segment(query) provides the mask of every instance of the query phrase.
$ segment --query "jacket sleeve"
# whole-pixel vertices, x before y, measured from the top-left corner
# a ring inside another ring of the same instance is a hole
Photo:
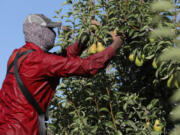
[[[81,45],[81,43],[77,41],[78,42],[74,42],[76,43],[70,45],[62,51],[62,56],[67,57],[73,57],[80,56],[83,50],[83,45]]]
[[[99,53],[92,55],[86,58],[80,58],[79,56],[73,57],[72,56],[68,57],[64,57],[51,54],[45,54],[45,56],[43,58],[43,67],[45,72],[47,76],[52,77],[66,77],[76,75],[87,76],[96,74],[98,71],[99,70],[106,67],[109,61],[114,56],[115,52],[115,51],[112,47],[108,47],[103,51]]]

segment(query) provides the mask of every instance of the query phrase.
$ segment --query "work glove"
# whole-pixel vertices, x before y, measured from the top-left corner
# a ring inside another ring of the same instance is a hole
[[[90,33],[84,30],[78,37],[78,41],[80,42],[80,45],[84,51],[88,46],[88,44],[87,46],[89,39],[90,41]]]

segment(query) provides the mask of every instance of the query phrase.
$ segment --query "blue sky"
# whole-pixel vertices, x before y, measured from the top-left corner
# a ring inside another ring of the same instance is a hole
[[[55,21],[58,20],[52,18],[55,14],[55,10],[62,8],[61,4],[66,0],[0,0],[0,16],[1,20],[0,25],[0,52],[0,88],[5,77],[6,71],[6,67],[8,59],[14,49],[20,47],[25,44],[24,40],[24,36],[22,30],[23,20],[24,22],[25,17],[32,13],[42,13],[50,18]],[[68,9],[63,8],[63,10],[62,14],[68,10]]]
[[[44,14],[53,20],[55,21],[57,20],[52,18],[55,14],[55,10],[62,8],[61,4],[66,1],[64,0],[0,0],[0,45],[1,43],[0,52],[0,88],[5,77],[6,71],[6,67],[8,59],[14,49],[20,47],[25,44],[24,40],[24,36],[22,30],[23,20],[24,22],[25,17],[32,13],[42,13]],[[62,14],[64,14],[68,9],[64,7],[63,6]],[[178,19],[180,18],[180,14],[179,13]]]

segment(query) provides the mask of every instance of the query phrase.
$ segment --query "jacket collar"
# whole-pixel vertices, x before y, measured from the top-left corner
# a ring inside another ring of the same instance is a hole
[[[26,42],[26,43],[23,47],[27,48],[28,49],[32,49],[32,50],[44,52],[40,47],[35,44],[30,42]]]

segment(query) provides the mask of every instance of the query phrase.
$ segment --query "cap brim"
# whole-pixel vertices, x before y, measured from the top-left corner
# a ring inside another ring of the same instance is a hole
[[[46,27],[56,28],[57,27],[61,27],[62,23],[60,22],[51,22],[47,24]]]

